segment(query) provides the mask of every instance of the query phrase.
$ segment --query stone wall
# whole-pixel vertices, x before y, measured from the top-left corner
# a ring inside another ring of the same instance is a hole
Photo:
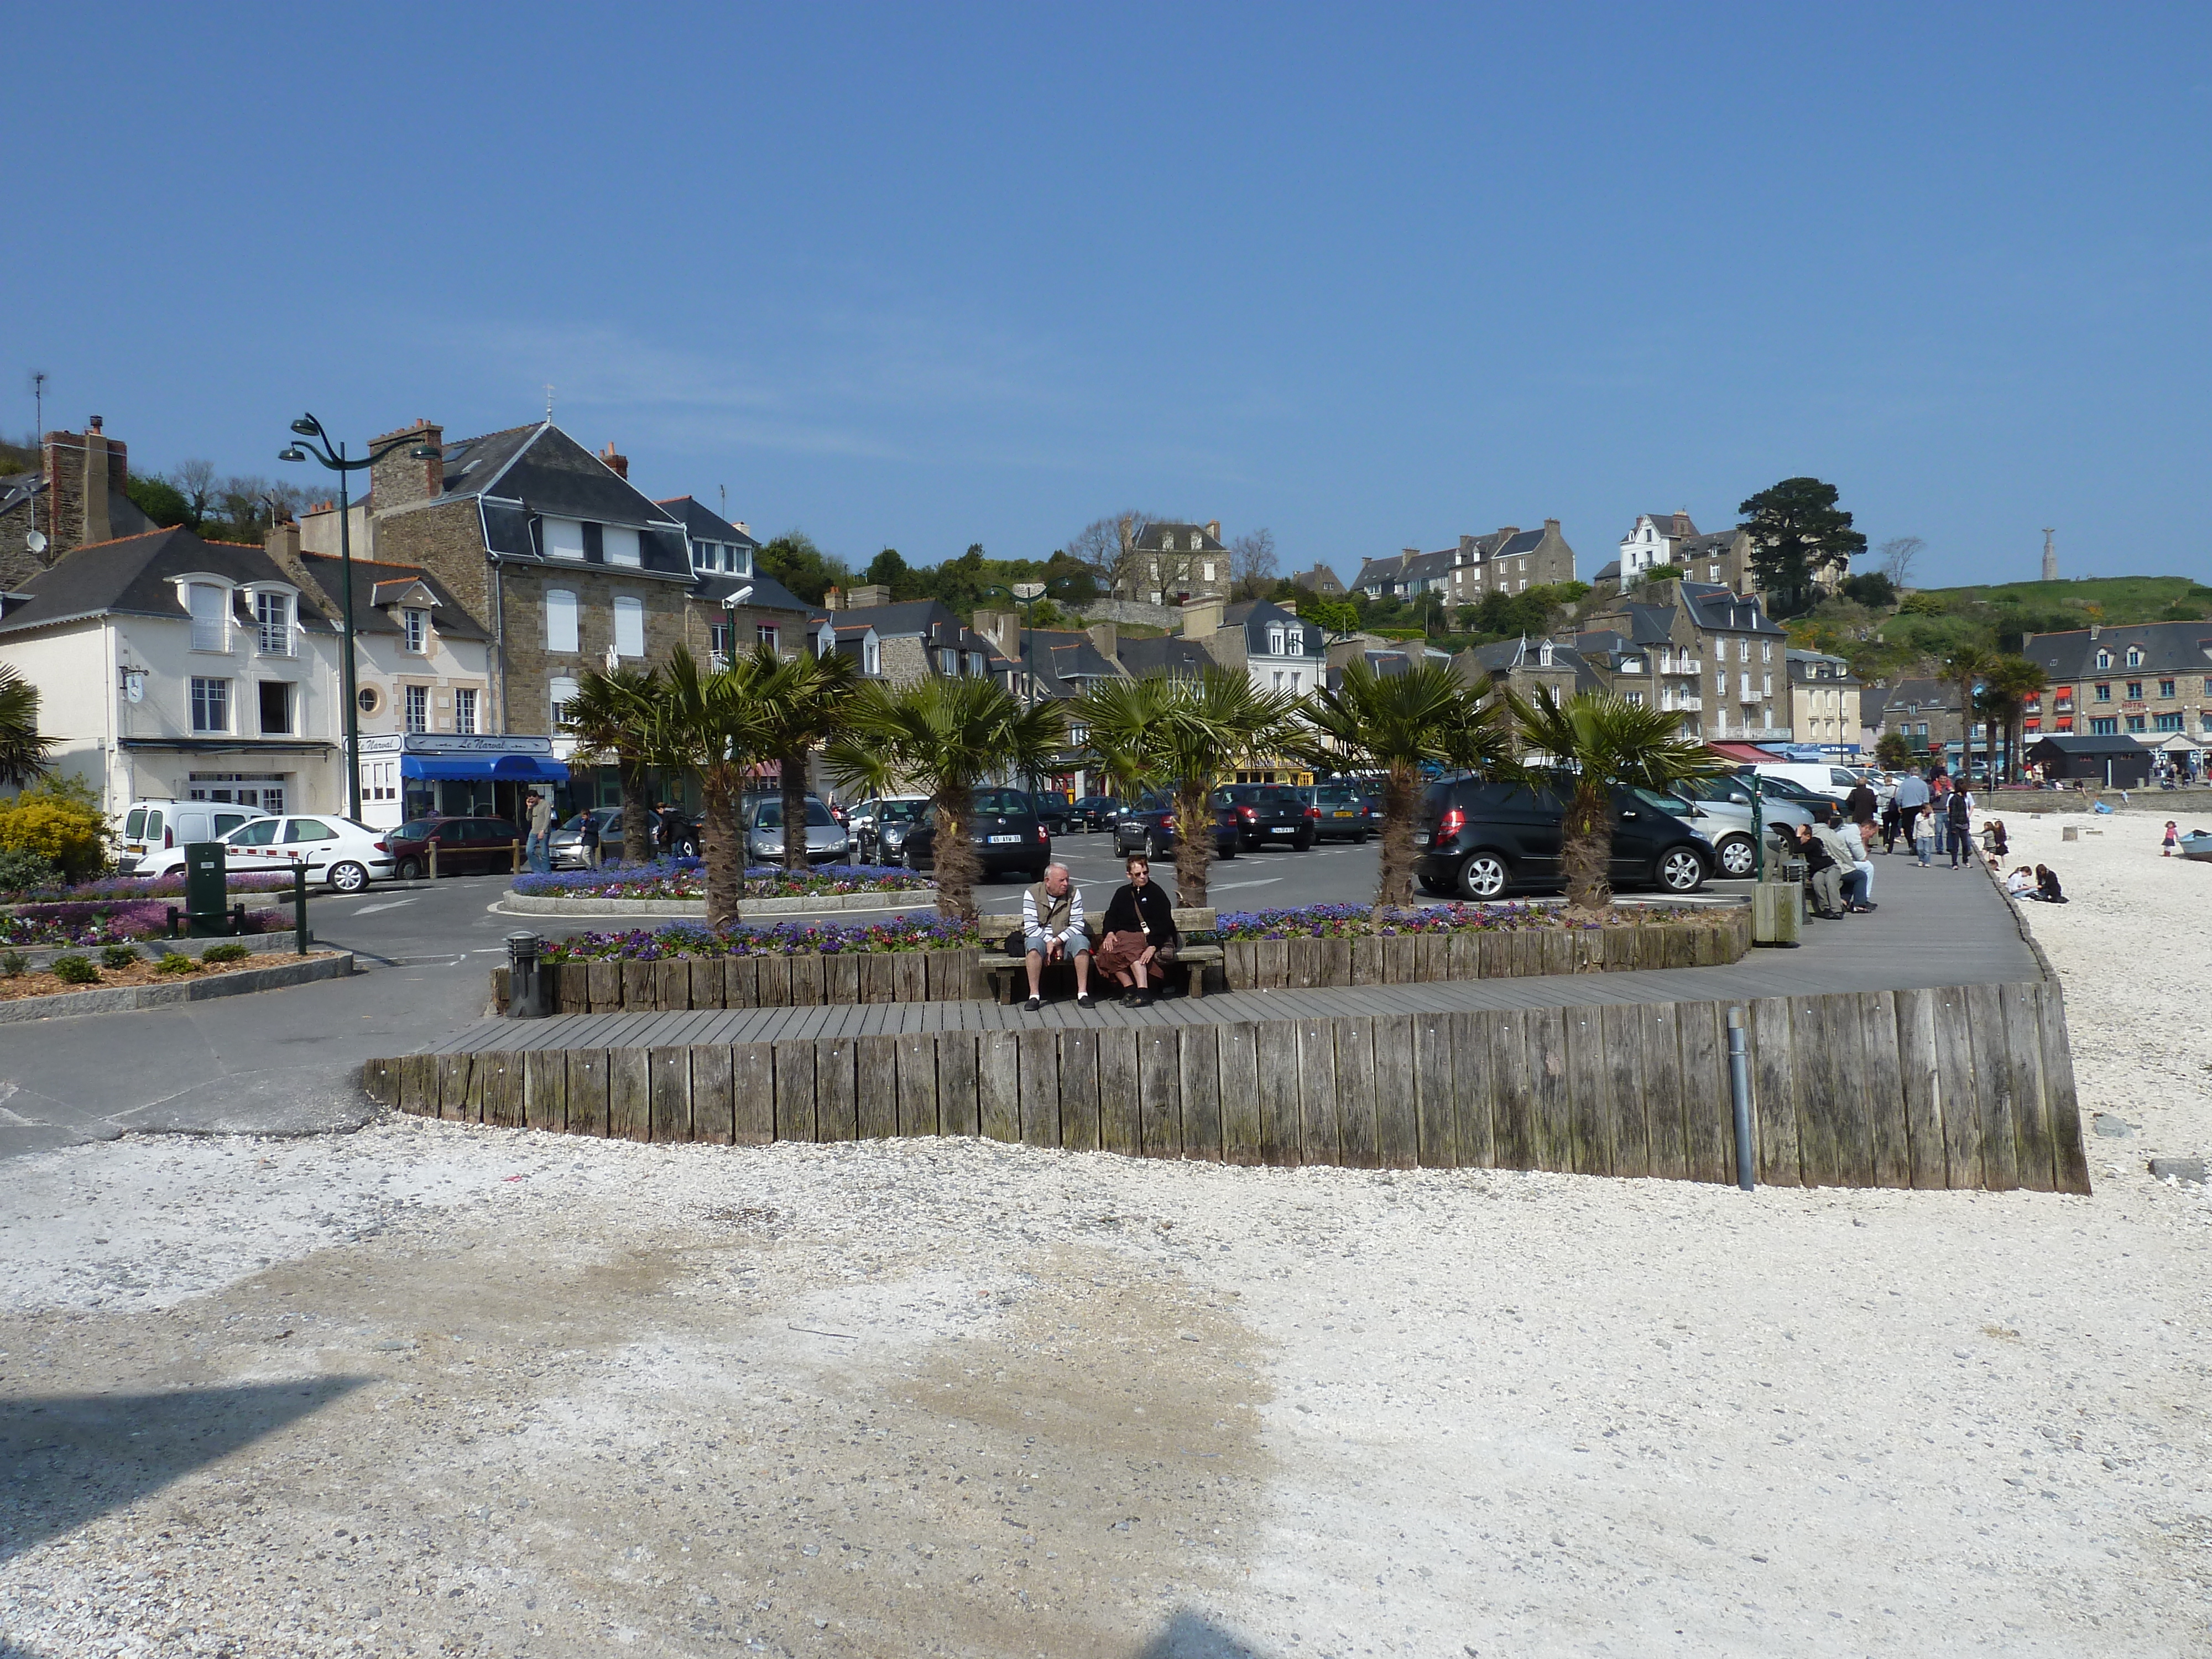
[[[642,580],[610,567],[562,563],[559,567],[511,563],[503,564],[505,640],[503,690],[507,730],[520,732],[544,732],[551,730],[550,681],[558,675],[576,679],[585,669],[605,667],[605,653],[613,643],[614,600],[619,595],[643,601],[646,659],[623,659],[627,668],[665,661],[673,647],[684,640],[690,604],[685,587],[674,582]],[[578,650],[555,653],[548,648],[544,594],[550,588],[566,589],[578,596]]]

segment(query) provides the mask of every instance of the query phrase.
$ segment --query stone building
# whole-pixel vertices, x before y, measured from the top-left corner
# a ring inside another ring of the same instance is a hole
[[[649,666],[685,638],[695,573],[686,524],[629,483],[625,457],[592,453],[549,421],[446,444],[438,425],[422,421],[373,441],[394,446],[373,469],[368,514],[372,556],[382,562],[424,567],[492,635],[489,732],[526,734],[550,732],[585,667]],[[442,447],[439,457],[416,459],[410,451],[426,445]],[[556,738],[554,752],[565,755],[573,745]]]
[[[54,430],[42,434],[40,465],[35,471],[0,477],[0,592],[22,591],[30,580],[80,546],[143,535],[158,527],[127,497],[128,458],[125,443],[104,434],[102,417],[93,416],[83,433]]]
[[[2151,744],[2181,737],[2197,745],[2212,745],[2212,620],[2106,626],[2026,636],[2021,653],[2045,670],[2046,694],[2030,705],[2025,734],[2075,733],[2094,736],[2133,735]]]
[[[1221,524],[1151,523],[1139,526],[1126,520],[1121,526],[1121,544],[1114,586],[1115,597],[1159,605],[1178,605],[1191,599],[1228,598],[1232,584],[1229,551],[1220,538]]]
[[[1655,707],[1681,711],[1685,733],[1712,739],[1785,740],[1790,738],[1784,629],[1765,616],[1758,599],[1714,585],[1667,579],[1644,582],[1583,619],[1574,645],[1612,690],[1650,698]]]
[[[1796,744],[1815,744],[1832,753],[1858,753],[1862,727],[1861,694],[1863,687],[1846,658],[1795,648],[1784,651],[1790,704],[1786,717]]]
[[[726,520],[689,495],[659,501],[658,504],[684,526],[695,575],[685,614],[684,642],[696,659],[714,668],[726,664],[732,655],[763,645],[779,652],[797,648],[815,608],[757,569],[758,543],[745,526]]]
[[[1371,599],[1418,599],[1430,592],[1440,596],[1449,609],[1480,604],[1490,592],[1516,594],[1532,586],[1567,582],[1576,579],[1576,556],[1555,519],[1547,519],[1540,530],[1526,531],[1509,526],[1481,536],[1462,534],[1455,547],[1429,553],[1409,548],[1395,556],[1366,561],[1351,586]]]

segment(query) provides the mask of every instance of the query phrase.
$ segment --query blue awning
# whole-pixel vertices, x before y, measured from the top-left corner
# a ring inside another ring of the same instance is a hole
[[[565,764],[545,756],[525,755],[450,757],[422,756],[409,753],[401,757],[401,776],[427,780],[563,782],[570,781],[570,771]]]

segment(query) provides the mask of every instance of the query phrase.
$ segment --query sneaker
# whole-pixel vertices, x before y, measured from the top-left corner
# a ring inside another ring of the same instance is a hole
[[[1079,993],[1075,1004],[1080,1008],[1088,1009],[1094,1006],[1094,1000],[1088,990]]]
[[[1027,1012],[1036,1012],[1041,1010],[1042,1005],[1041,997],[1033,995],[1028,998],[1024,1006]]]

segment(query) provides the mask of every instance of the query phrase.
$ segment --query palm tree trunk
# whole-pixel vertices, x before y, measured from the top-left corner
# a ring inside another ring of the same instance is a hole
[[[1176,789],[1175,807],[1176,834],[1175,860],[1177,904],[1185,908],[1205,908],[1208,902],[1209,872],[1213,852],[1212,821],[1208,787],[1204,780],[1186,781]]]
[[[1418,855],[1414,840],[1414,812],[1419,793],[1419,776],[1411,764],[1397,763],[1388,769],[1383,793],[1383,822],[1381,837],[1378,885],[1376,908],[1378,919],[1385,909],[1409,908],[1413,903],[1413,872]]]
[[[1611,804],[1607,790],[1578,783],[1563,820],[1561,856],[1569,909],[1594,914],[1601,913],[1611,907],[1610,878]]]
[[[936,795],[933,802],[935,825],[933,839],[934,874],[938,890],[937,908],[939,916],[972,921],[977,914],[974,890],[979,866],[969,836],[973,815],[971,791],[964,788]]]
[[[806,757],[803,754],[780,757],[780,790],[784,832],[782,866],[787,871],[803,872],[809,867],[806,828]]]
[[[738,809],[738,789],[723,781],[702,780],[702,846],[708,921],[710,927],[721,928],[738,922],[745,863]]]
[[[622,796],[623,854],[624,861],[638,865],[650,860],[653,854],[646,768],[634,761],[618,763],[617,769]]]

